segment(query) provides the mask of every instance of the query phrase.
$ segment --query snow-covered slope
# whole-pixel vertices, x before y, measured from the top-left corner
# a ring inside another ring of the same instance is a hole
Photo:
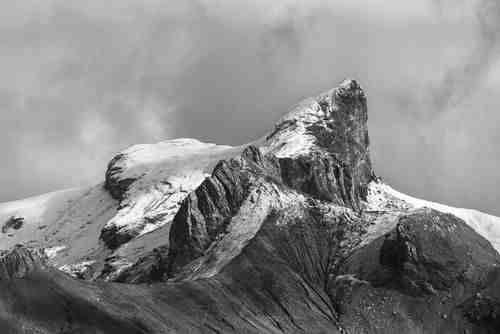
[[[0,249],[9,249],[18,244],[26,244],[45,248],[51,262],[66,271],[79,276],[97,274],[106,266],[108,271],[118,270],[135,262],[141,255],[168,241],[169,224],[185,196],[200,184],[219,160],[235,155],[242,149],[237,147],[223,146],[201,142],[194,139],[176,139],[153,144],[136,145],[120,153],[111,162],[114,181],[130,180],[120,201],[113,197],[103,183],[88,189],[69,189],[22,200],[0,204],[0,224],[6,225],[0,236]],[[119,243],[110,247],[105,237],[112,239],[118,237]],[[11,219],[22,219],[22,224],[8,224]],[[127,239],[120,239],[120,235],[126,235]]]
[[[236,154],[240,149],[227,146],[203,143],[194,139],[176,139],[153,144],[136,145],[122,152],[116,160],[110,166],[113,170],[111,177],[118,183],[122,180],[131,180],[121,196],[120,209],[117,215],[107,223],[105,229],[125,233],[130,233],[135,237],[152,231],[171,221],[177,210],[180,203],[188,193],[196,188],[210,172],[216,162]]]
[[[37,243],[39,239],[44,238],[47,234],[48,222],[55,221],[59,219],[83,192],[81,189],[69,189],[50,193],[21,200],[4,203],[0,204],[0,224],[2,224],[2,233],[0,233],[0,247],[3,249],[8,249],[19,243]],[[23,220],[17,227],[9,226],[8,222],[12,217]]]
[[[450,213],[463,220],[479,234],[489,241],[496,250],[500,253],[500,217],[493,216],[473,209],[458,208],[438,203],[416,198],[402,193],[394,189],[390,186],[381,182],[371,182],[368,201],[370,210],[379,210],[386,211],[392,204],[393,208],[410,210],[424,207],[431,208],[444,213]],[[405,203],[398,203],[397,199]]]
[[[82,262],[89,266],[106,256],[107,252],[99,238],[100,231],[104,225],[116,212],[118,204],[100,184],[89,189],[71,189],[13,202],[5,203],[0,205],[0,218],[4,224],[12,217],[25,220],[23,224],[17,229],[12,228],[0,234],[0,249],[9,249],[17,244],[24,244],[45,248],[50,261],[58,266],[65,266],[69,271],[73,266],[82,267]]]

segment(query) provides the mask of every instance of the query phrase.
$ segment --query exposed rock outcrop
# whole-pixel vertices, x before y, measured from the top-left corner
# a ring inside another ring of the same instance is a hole
[[[110,224],[102,228],[99,238],[104,241],[105,244],[109,249],[114,250],[133,239],[134,237],[138,236],[139,232],[135,229],[131,229],[124,226],[119,226]]]
[[[500,328],[500,301],[497,296],[493,297],[490,295],[482,296],[481,293],[477,293],[476,295],[462,305],[465,316],[474,324],[481,328],[485,328],[491,333],[497,332]]]
[[[314,99],[307,99],[295,109],[278,121],[273,132],[268,136],[266,144],[271,154],[285,158],[293,158],[300,157],[300,164],[314,165],[319,163],[330,166],[328,177],[335,175],[338,184],[345,188],[340,191],[336,191],[339,195],[343,192],[345,204],[357,208],[358,202],[366,198],[367,185],[375,178],[372,168],[369,152],[369,140],[367,124],[367,100],[364,92],[358,83],[354,80],[345,80],[340,86]],[[325,181],[331,185],[333,181],[327,180],[320,180]],[[332,174],[334,169],[338,174]]]
[[[405,293],[415,295],[432,292],[438,290],[448,290],[458,281],[464,282],[468,281],[478,285],[486,281],[488,271],[493,268],[496,264],[500,264],[497,253],[487,241],[476,233],[462,221],[453,215],[441,213],[431,209],[421,209],[398,217],[399,222],[393,230],[352,254],[347,261],[341,274],[355,274],[359,279],[371,282],[374,286],[389,286]]]
[[[356,187],[352,172],[344,163],[331,156],[313,152],[305,157],[305,155],[294,158],[278,158],[283,183],[292,188],[298,190],[318,199],[331,202],[338,205],[347,206],[357,210],[360,208],[360,201],[364,196],[365,188],[361,187]]]
[[[121,175],[126,169],[126,161],[127,157],[126,154],[120,153],[115,156],[109,163],[107,169],[105,173],[105,179],[104,188],[110,193],[112,197],[119,201],[123,200],[127,191],[129,187],[137,178],[130,177],[126,178],[121,177]]]
[[[10,250],[0,252],[0,280],[9,280],[15,278],[23,278],[27,275],[36,270],[45,268],[47,264],[47,258],[43,250],[39,249],[26,247],[21,245],[19,245]]]
[[[182,201],[187,195],[202,183],[206,175],[210,173],[216,163],[221,159],[235,155],[239,152],[241,148],[205,143],[192,139],[176,139],[153,144],[146,144],[136,145],[116,155],[109,163],[104,186],[111,195],[120,202],[116,215],[102,228],[100,237],[109,249],[115,250],[133,239],[170,224]]]
[[[216,166],[211,176],[207,178],[201,185],[184,200],[173,221],[170,233],[169,266],[167,270],[170,274],[177,272],[182,266],[201,256],[211,243],[225,233],[229,223],[251,191],[252,187],[256,185],[258,178],[262,176],[278,178],[275,161],[265,159],[257,147],[249,146],[237,157],[228,161],[220,161]]]
[[[388,233],[349,255],[339,269],[336,278],[329,282],[329,291],[340,314],[340,319],[348,332],[364,328],[364,332],[377,333],[438,333],[487,333],[492,324],[486,321],[495,305],[486,302],[481,306],[475,307],[484,301],[469,302],[466,308],[462,304],[465,300],[472,299],[481,287],[491,285],[491,275],[495,273],[500,262],[498,254],[485,239],[481,237],[461,220],[454,216],[429,209],[421,209],[401,216],[395,228]],[[470,321],[475,316],[476,324]],[[487,312],[482,306],[489,308]]]
[[[11,229],[18,230],[23,227],[24,222],[24,218],[22,217],[15,216],[11,216],[8,220],[4,222],[1,229],[2,233],[6,233],[10,231]]]

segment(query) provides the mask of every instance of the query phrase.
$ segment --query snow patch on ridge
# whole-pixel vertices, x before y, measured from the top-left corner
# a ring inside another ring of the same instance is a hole
[[[79,263],[83,261],[96,260],[102,261],[109,253],[105,248],[99,238],[100,231],[106,222],[115,214],[118,204],[100,184],[88,189],[71,189],[47,194],[18,201],[0,204],[0,218],[4,221],[13,215],[24,218],[24,224],[18,229],[10,229],[7,233],[0,233],[0,249],[10,249],[17,244],[22,244],[30,246],[44,248],[45,252],[51,263],[57,267]]]
[[[315,146],[315,137],[307,133],[307,126],[315,123],[327,117],[327,113],[324,111],[316,98],[308,98],[299,103],[292,111],[281,118],[276,124],[274,132],[268,135],[266,143],[264,145],[264,152],[269,152],[280,158],[289,157],[294,157],[309,153]]]
[[[122,201],[118,213],[106,225],[107,229],[116,228],[123,231],[132,231],[135,235],[140,236],[155,230],[166,224],[171,222],[179,208],[180,204],[189,193],[198,187],[211,172],[215,164],[220,160],[236,155],[243,148],[201,142],[194,139],[176,139],[161,142],[156,144],[147,144],[135,145],[119,154],[124,157],[118,161],[116,167],[122,170],[115,176],[119,179],[132,179],[136,180],[129,186]]]
[[[394,208],[403,209],[414,209],[426,207],[445,213],[450,213],[463,220],[479,234],[489,241],[496,250],[500,253],[500,217],[498,217],[481,212],[477,210],[453,207],[438,203],[424,200],[413,197],[400,192],[394,189],[388,185],[380,182],[372,182],[370,185],[368,201],[370,209],[388,210],[387,204],[394,205]]]
[[[75,277],[79,278],[83,273],[87,272],[92,265],[97,261],[93,260],[90,260],[88,261],[84,261],[72,264],[62,265],[64,266],[59,267],[60,270],[74,277]]]
[[[67,246],[65,245],[57,245],[59,246],[55,246],[49,247],[44,249],[46,256],[50,259],[54,258],[59,252],[67,248]]]
[[[101,184],[88,188],[63,190],[17,201],[0,203],[0,225],[8,222],[11,217],[19,217],[25,220],[20,228],[6,228],[4,233],[0,233],[0,249],[9,249],[18,244],[24,244],[44,248],[52,264],[74,275],[80,275],[90,269],[99,271],[109,257],[116,258],[120,266],[135,262],[143,254],[168,242],[169,225],[184,198],[200,184],[211,172],[213,167],[219,160],[228,158],[238,154],[243,148],[203,143],[194,139],[177,139],[154,144],[136,145],[122,152],[123,158],[119,160],[119,177],[136,179],[129,187],[125,197],[120,203],[111,197]],[[114,251],[108,249],[99,236],[104,228],[114,226],[137,233],[133,239]]]
[[[4,229],[4,233],[0,233],[0,249],[6,250],[11,248],[17,244],[25,244],[31,246],[37,246],[41,238],[47,235],[46,231],[50,223],[57,221],[76,200],[84,193],[85,189],[68,189],[31,197],[26,199],[3,203],[0,204],[0,225],[4,226],[11,217],[18,217],[24,220],[21,226],[17,228]]]

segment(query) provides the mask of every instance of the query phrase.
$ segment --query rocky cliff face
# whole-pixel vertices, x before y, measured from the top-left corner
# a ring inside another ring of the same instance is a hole
[[[207,178],[198,188],[185,199],[174,219],[170,234],[169,265],[167,271],[171,276],[182,266],[203,255],[208,248],[227,233],[227,228],[249,194],[263,183],[269,183],[280,189],[287,188],[303,196],[359,211],[361,207],[361,201],[366,200],[367,188],[373,177],[368,151],[367,115],[366,98],[359,85],[354,81],[346,81],[338,88],[318,99],[316,108],[296,110],[278,124],[261,149],[250,145],[237,157],[228,161],[222,161],[215,168],[211,177]],[[309,150],[296,154],[286,155],[282,153],[284,147],[289,144],[287,133],[296,131],[301,125],[306,129],[304,135],[312,139],[312,145]]]
[[[116,155],[110,162],[106,171],[104,187],[119,203],[118,211],[114,218],[109,221],[103,229],[100,237],[109,249],[114,250],[135,238],[170,223],[179,207],[181,201],[202,182],[206,175],[219,159],[236,154],[238,148],[203,143],[190,139],[179,139],[151,145],[138,145]]]
[[[332,201],[358,209],[360,200],[365,199],[368,185],[374,178],[369,153],[369,139],[367,125],[367,102],[365,94],[358,83],[353,80],[346,80],[339,87],[321,95],[316,98],[303,101],[298,107],[278,121],[273,132],[266,138],[266,142],[263,146],[269,154],[282,158],[284,177],[291,186],[306,189],[311,186],[313,192],[322,199]],[[294,177],[297,171],[301,178]]]
[[[23,278],[35,271],[42,268],[46,268],[48,259],[43,250],[25,247],[21,245],[19,245],[8,251],[4,251],[0,252],[0,280],[9,280],[15,278]]]
[[[43,259],[19,247],[0,260],[0,277],[17,277],[10,290],[0,287],[0,311],[0,324],[13,333],[23,333],[23,328],[10,315],[23,320],[32,331],[94,333],[371,333],[491,333],[500,331],[497,315],[500,305],[498,292],[500,255],[490,244],[492,219],[478,220],[475,213],[417,200],[396,192],[376,179],[370,163],[366,95],[355,80],[345,80],[339,87],[303,102],[279,120],[268,135],[244,147],[218,146],[185,139],[134,147],[119,154],[109,163],[104,188],[118,205],[109,220],[99,220],[94,238],[103,245],[87,255],[94,263],[90,281],[104,280],[125,283],[120,285],[110,282],[82,282],[47,268]],[[41,301],[49,297],[54,306],[48,311]]]
[[[483,286],[492,286],[500,259],[497,253],[486,240],[482,238],[457,217],[428,209],[422,209],[398,216],[396,225],[392,230],[353,252],[339,268],[338,276],[328,283],[330,294],[335,301],[340,318],[347,332],[355,332],[361,327],[365,332],[378,333],[439,333],[487,333],[495,326],[493,322],[482,322],[483,317],[479,315],[476,322],[470,320],[474,309],[469,300],[474,299],[477,292]],[[495,307],[487,308],[486,314]]]

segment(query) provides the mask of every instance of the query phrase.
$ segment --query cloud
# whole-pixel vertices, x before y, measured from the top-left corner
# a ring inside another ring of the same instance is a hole
[[[473,13],[477,22],[475,45],[471,48],[471,52],[463,61],[449,69],[445,74],[443,79],[433,91],[433,101],[437,110],[442,111],[455,107],[468,98],[478,87],[481,83],[482,79],[487,75],[498,58],[500,50],[500,3],[495,0],[480,0],[475,2],[472,13]],[[438,1],[437,4],[439,8],[441,15],[447,15],[447,11],[457,6],[457,3],[448,3],[444,1]]]
[[[9,2],[0,0],[0,40],[0,148],[9,158],[2,162],[0,199],[5,200],[74,185],[91,184],[102,178],[107,160],[117,151],[133,144],[177,137],[193,137],[212,142],[242,144],[267,132],[275,120],[301,99],[331,88],[346,77],[355,77],[361,81],[368,95],[372,151],[378,174],[405,191],[432,199],[499,213],[495,203],[500,194],[494,185],[500,183],[500,177],[491,166],[500,163],[496,125],[499,120],[496,82],[498,47],[498,5],[492,0],[429,1],[375,0],[332,1],[265,0],[141,0],[83,1],[65,0]]]

